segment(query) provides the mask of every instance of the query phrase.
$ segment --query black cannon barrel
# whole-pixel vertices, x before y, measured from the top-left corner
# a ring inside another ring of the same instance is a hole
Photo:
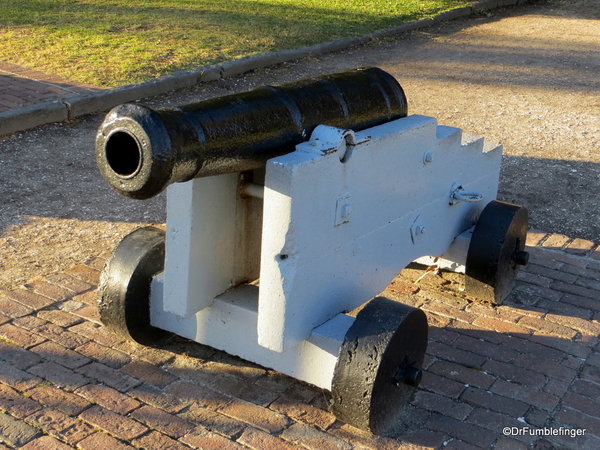
[[[392,76],[379,68],[368,68],[303,80],[283,85],[262,87],[245,93],[230,95],[183,106],[156,110],[137,104],[123,104],[111,110],[98,130],[95,149],[98,167],[106,181],[118,192],[131,198],[146,199],[158,194],[170,184],[199,177],[250,170],[263,166],[268,159],[291,152],[297,144],[306,141],[316,126],[320,124],[357,131],[407,116],[407,102],[402,88]]]

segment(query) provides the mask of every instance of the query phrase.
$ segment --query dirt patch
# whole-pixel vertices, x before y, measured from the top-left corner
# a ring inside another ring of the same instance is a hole
[[[378,66],[391,73],[399,80],[409,98],[409,113],[436,117],[441,124],[459,127],[465,131],[505,145],[499,198],[526,206],[529,210],[531,228],[600,242],[600,224],[597,213],[600,190],[600,156],[596,150],[600,143],[600,50],[600,5],[594,0],[555,0],[499,10],[459,20],[319,58],[310,58],[148,100],[148,104],[155,106],[188,103],[220,95],[247,90],[260,85],[281,83],[304,77],[368,66]],[[61,270],[92,256],[107,255],[123,235],[142,224],[164,222],[165,195],[143,202],[126,199],[111,191],[100,177],[93,158],[94,134],[103,117],[95,114],[69,124],[44,126],[0,140],[0,176],[2,183],[0,202],[0,288],[9,289],[34,277]]]

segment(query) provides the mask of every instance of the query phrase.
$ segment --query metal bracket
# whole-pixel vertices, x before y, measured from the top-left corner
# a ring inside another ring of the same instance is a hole
[[[420,215],[418,215],[415,219],[413,223],[410,228],[411,238],[412,243],[415,244],[415,241],[417,237],[425,233],[425,226],[420,223],[419,221]]]
[[[350,218],[349,217],[351,213],[352,207],[350,203],[350,197],[343,197],[345,198],[340,198],[336,201],[335,226],[338,226],[349,222]]]
[[[479,193],[472,191],[465,190],[461,185],[460,181],[455,181],[452,185],[450,192],[449,204],[454,205],[461,202],[474,203],[481,201],[483,199],[483,195]]]
[[[311,135],[310,141],[305,145],[301,147],[301,151],[317,153],[324,155],[339,151],[340,162],[345,163],[351,158],[352,151],[356,145],[361,144],[370,140],[370,136],[365,136],[357,140],[356,136],[353,130],[349,129],[341,129],[319,124],[315,129]]]

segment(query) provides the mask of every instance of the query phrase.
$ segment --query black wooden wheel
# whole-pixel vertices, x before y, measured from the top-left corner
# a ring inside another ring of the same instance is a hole
[[[529,254],[524,250],[527,235],[528,221],[528,211],[524,207],[499,201],[492,201],[484,208],[476,225],[468,248],[465,271],[465,291],[469,296],[498,305],[502,303],[511,290],[517,273],[521,265],[527,265]]]
[[[99,311],[101,320],[106,327],[119,336],[144,345],[154,345],[170,335],[170,333],[150,325],[150,288],[152,277],[163,270],[165,255],[165,232],[155,227],[145,227],[136,230],[124,237],[110,256],[101,274],[98,292]]]
[[[376,297],[361,310],[346,335],[341,347],[332,382],[333,411],[338,419],[356,427],[377,434],[383,434],[396,420],[403,407],[421,379],[421,368],[427,345],[428,332],[426,314],[419,309],[382,297]]]

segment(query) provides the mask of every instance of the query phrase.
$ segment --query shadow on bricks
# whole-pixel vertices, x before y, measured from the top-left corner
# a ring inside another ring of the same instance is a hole
[[[95,291],[103,261],[97,257],[71,270],[27,284],[25,288],[0,293],[0,407],[6,414],[0,414],[0,448],[78,448],[85,450],[99,448],[189,449],[194,448],[252,449],[452,449],[567,449],[600,448],[600,358],[597,351],[600,332],[600,261],[594,245],[558,235],[529,232],[530,264],[520,273],[514,289],[503,305],[494,307],[472,301],[463,294],[461,274],[428,271],[422,266],[408,266],[390,285],[383,295],[424,309],[429,321],[429,344],[424,364],[423,380],[388,436],[371,436],[338,421],[329,409],[331,393],[219,351],[175,336],[161,347],[151,348],[121,340],[106,330],[98,319]]]

